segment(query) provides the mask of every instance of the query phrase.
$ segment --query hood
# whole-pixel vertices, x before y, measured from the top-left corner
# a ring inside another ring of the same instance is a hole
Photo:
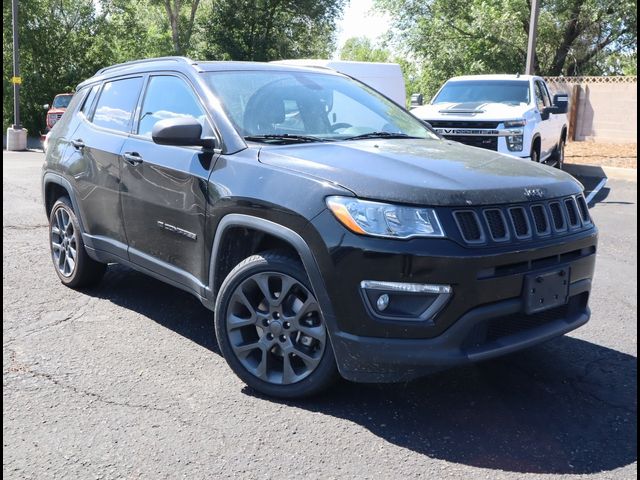
[[[430,121],[438,120],[461,121],[499,121],[516,119],[524,116],[531,106],[526,104],[510,105],[502,103],[480,102],[468,102],[466,103],[441,103],[424,105],[411,110],[414,115],[423,120]]]
[[[583,187],[570,175],[554,168],[509,156],[444,140],[386,139],[375,139],[329,143],[314,143],[283,146],[263,146],[258,154],[261,162],[313,176],[342,186],[361,198],[420,205],[444,206],[485,205],[524,202],[564,196],[579,193]]]

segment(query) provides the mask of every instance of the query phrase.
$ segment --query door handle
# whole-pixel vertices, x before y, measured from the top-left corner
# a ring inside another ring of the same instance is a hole
[[[123,155],[124,160],[128,163],[133,166],[136,166],[144,162],[141,156],[136,152],[125,152]]]
[[[75,149],[79,150],[85,147],[85,145],[82,139],[75,139],[77,140],[72,140],[71,143]]]

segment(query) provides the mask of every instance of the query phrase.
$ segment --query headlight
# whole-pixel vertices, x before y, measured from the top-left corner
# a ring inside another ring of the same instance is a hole
[[[418,208],[381,203],[356,199],[352,197],[345,197],[333,196],[326,199],[328,207],[342,224],[355,233],[389,238],[404,239],[412,237],[444,237],[445,234],[434,210],[427,208]]]
[[[527,123],[526,119],[516,119],[518,120],[506,121],[504,122],[504,126],[505,128],[524,127]]]

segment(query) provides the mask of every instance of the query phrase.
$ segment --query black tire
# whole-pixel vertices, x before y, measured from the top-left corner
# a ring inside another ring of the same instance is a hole
[[[552,158],[553,163],[554,161],[554,166],[559,169],[562,170],[564,166],[565,152],[565,140],[561,139],[555,149]]]
[[[531,161],[538,163],[540,162],[540,144],[538,140],[536,140],[533,145],[531,151],[530,155]]]
[[[319,309],[314,309],[317,301],[311,288],[305,270],[298,260],[286,254],[273,251],[269,251],[249,257],[236,266],[228,275],[220,288],[215,307],[215,329],[219,347],[229,366],[240,379],[251,388],[269,396],[285,399],[301,398],[316,394],[328,388],[339,376],[327,329]],[[286,383],[284,370],[285,356],[287,357],[288,372],[295,372],[292,368],[294,361],[306,371],[294,374],[301,379]],[[299,328],[321,333],[320,340],[306,336],[295,328],[303,322],[310,322],[311,327],[300,326]],[[277,291],[277,286],[270,286],[274,278],[282,280],[279,295],[271,295],[271,288]],[[302,304],[310,307],[300,307],[297,313],[284,304],[298,305]],[[266,288],[271,300],[263,292],[258,281]],[[307,361],[313,361],[313,369],[308,368]],[[281,303],[280,307],[272,306],[271,301]],[[308,341],[308,346],[303,345],[300,341]],[[244,317],[244,323],[236,321]],[[279,308],[281,313],[271,310]]]
[[[61,197],[54,203],[49,220],[49,238],[52,259],[56,273],[64,285],[73,288],[81,288],[94,285],[100,281],[106,271],[106,265],[90,258],[86,252],[81,233],[80,227],[71,202],[68,197]],[[66,221],[67,228],[61,228]]]

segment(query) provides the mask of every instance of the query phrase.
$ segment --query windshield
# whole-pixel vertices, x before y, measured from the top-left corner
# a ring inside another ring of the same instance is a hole
[[[67,108],[70,102],[73,95],[69,94],[70,95],[59,95],[55,97],[53,101],[52,108]]]
[[[515,81],[498,81],[478,80],[476,81],[455,81],[446,83],[434,99],[432,104],[447,103],[475,103],[480,102],[485,103],[490,102],[510,104],[515,105],[530,103],[530,95],[529,82],[525,80]]]
[[[342,140],[364,135],[428,138],[437,138],[423,124],[394,103],[367,87],[346,77],[331,74],[277,71],[227,71],[223,72],[210,72],[205,76],[210,87],[240,134],[249,140],[266,141],[277,141],[285,138],[289,141]]]

